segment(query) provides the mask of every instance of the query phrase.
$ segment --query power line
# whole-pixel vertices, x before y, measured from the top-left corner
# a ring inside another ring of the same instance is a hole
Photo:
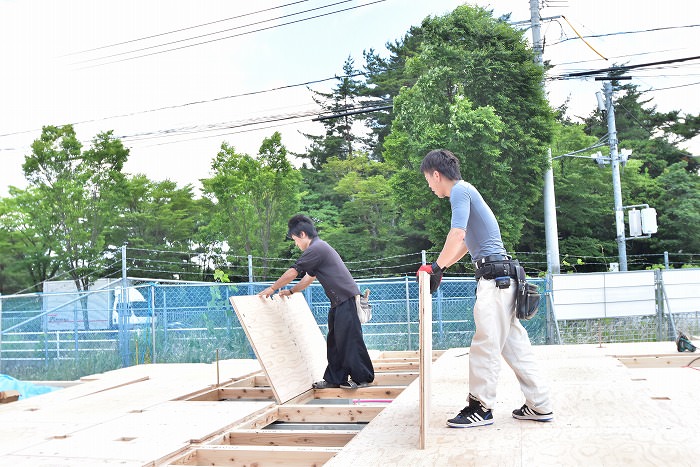
[[[288,17],[294,16],[313,11],[331,7],[339,4],[346,3],[353,0],[342,0],[338,2],[314,8],[269,19],[254,22],[222,30],[190,37],[145,47],[124,52],[116,53],[97,58],[89,59],[77,62],[75,64],[87,63],[134,53],[184,42],[196,39],[210,36],[226,32],[245,28],[256,25],[278,20]]]
[[[695,83],[690,83],[682,85],[666,87],[662,88],[652,88],[647,90],[641,91],[639,92],[642,93],[653,92],[671,89],[694,86],[700,84],[700,82],[693,82]]]
[[[160,111],[181,108],[196,105],[216,102],[224,100],[250,96],[293,88],[295,87],[306,86],[332,80],[348,78],[359,76],[363,76],[367,73],[360,72],[350,75],[337,76],[314,80],[262,90],[253,91],[231,95],[218,97],[206,100],[202,100],[145,110],[99,118],[66,123],[70,125],[76,125],[132,116]],[[40,131],[40,127],[39,129],[25,130],[10,133],[0,134],[0,137],[12,136]]]
[[[75,55],[105,49],[136,42],[163,36],[198,28],[245,17],[290,6],[301,3],[304,3],[310,0],[300,0],[294,2],[281,5],[274,7],[234,16],[196,25],[173,30],[148,36],[138,38],[88,49],[67,54],[66,56]]]
[[[675,59],[631,65],[617,66],[608,68],[564,74],[555,79],[565,79],[577,77],[592,76],[594,75],[605,74],[613,72],[622,72],[634,69],[650,67],[655,66],[696,60],[700,59],[700,56],[692,56],[683,58]]]
[[[100,64],[93,65],[85,68],[107,65],[136,59],[183,49],[228,39],[254,33],[311,20],[368,6],[386,1],[387,0],[376,0],[369,3],[355,6],[335,11],[275,25],[223,37],[186,45],[165,50],[152,52],[147,54],[144,54],[112,61]],[[76,63],[84,63],[107,58],[128,53],[133,53],[144,49],[140,49],[135,51],[112,55],[95,59],[88,60]],[[351,0],[345,0],[337,3],[344,3]],[[160,46],[169,45],[170,44],[164,44]],[[149,48],[158,47],[157,45]]]
[[[668,30],[690,28],[700,27],[700,24],[691,24],[693,25],[675,26],[654,28],[643,30],[630,31],[626,31],[611,33],[592,35],[581,36],[583,38],[595,38],[611,36],[633,34],[651,32],[655,32],[659,31]],[[577,39],[577,37],[568,37],[564,39],[548,45],[552,46],[557,45],[570,40]]]

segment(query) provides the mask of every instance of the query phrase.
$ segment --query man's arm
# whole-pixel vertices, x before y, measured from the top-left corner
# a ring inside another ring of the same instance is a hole
[[[291,267],[278,279],[270,286],[261,291],[258,295],[264,298],[268,298],[277,290],[285,286],[294,280],[297,276],[298,272],[295,268]]]
[[[289,289],[284,290],[280,290],[279,295],[282,296],[288,296],[294,293],[299,292],[305,289],[312,283],[313,283],[316,278],[315,276],[311,276],[307,273],[296,285]]]
[[[459,261],[468,251],[468,250],[464,241],[466,233],[466,231],[460,228],[451,228],[447,235],[445,243],[441,252],[436,262],[443,270]]]

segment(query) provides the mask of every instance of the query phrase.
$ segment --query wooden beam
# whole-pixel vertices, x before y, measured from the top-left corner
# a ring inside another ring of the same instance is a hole
[[[340,388],[322,389],[313,390],[314,398],[317,399],[395,399],[405,388],[405,386],[370,386],[363,388],[359,388],[355,390],[349,390]]]
[[[271,465],[283,465],[287,467],[305,467],[324,464],[334,456],[340,449],[331,447],[289,447],[269,446],[265,447],[251,446],[209,446],[195,449],[169,465],[212,466],[222,466],[243,467]]]
[[[685,355],[681,354],[674,354],[670,355],[647,355],[625,356],[618,356],[617,359],[628,367],[635,368],[679,368],[687,366],[694,360],[698,360],[696,364],[700,362],[699,356],[694,354],[689,354]]]
[[[381,372],[386,371],[390,372],[403,371],[413,372],[418,371],[419,367],[418,361],[394,362],[386,362],[388,363],[378,362],[373,364],[375,372]]]
[[[238,430],[227,433],[224,439],[224,444],[235,445],[280,446],[303,446],[326,447],[341,447],[348,443],[358,432],[357,430],[285,430],[259,429],[257,430]]]
[[[375,417],[384,409],[384,406],[348,406],[332,404],[333,405],[284,405],[278,407],[278,421],[301,423],[363,423],[371,421]]]
[[[427,444],[428,430],[430,418],[431,375],[432,355],[432,296],[430,292],[430,276],[424,271],[419,273],[419,347],[420,361],[419,384],[419,410],[420,414],[419,433],[419,449],[425,449]]]
[[[419,376],[419,372],[383,372],[379,373],[375,373],[375,377],[373,385],[382,386],[393,386],[398,385],[407,386]]]

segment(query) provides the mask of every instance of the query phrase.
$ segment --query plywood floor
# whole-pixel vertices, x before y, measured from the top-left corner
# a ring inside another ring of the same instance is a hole
[[[507,365],[502,367],[494,425],[469,429],[450,429],[443,423],[464,406],[467,389],[468,348],[447,350],[432,364],[431,407],[425,449],[419,449],[419,385],[415,360],[375,352],[379,386],[361,389],[352,397],[342,390],[325,390],[310,396],[317,404],[333,398],[354,397],[377,403],[314,406],[307,400],[294,400],[278,406],[256,360],[220,361],[218,387],[216,365],[198,364],[143,365],[98,375],[82,383],[40,396],[0,406],[0,466],[57,466],[252,465],[403,466],[501,465],[516,466],[577,465],[593,466],[698,465],[700,456],[700,360],[694,363],[695,368],[683,367],[700,353],[677,354],[673,343],[603,345],[541,346],[534,348],[551,387],[555,405],[555,421],[549,424],[514,420],[509,413],[522,404],[516,380]],[[369,421],[358,433],[339,428],[320,435],[307,431],[268,430],[265,438],[262,428],[274,421]]]
[[[700,461],[700,371],[696,368],[671,367],[662,358],[657,368],[627,367],[615,355],[670,355],[667,361],[682,358],[686,364],[699,354],[677,354],[674,343],[559,346],[539,346],[536,351],[551,387],[555,405],[555,421],[548,423],[515,420],[509,413],[523,404],[513,372],[504,364],[501,372],[498,401],[494,411],[495,422],[492,426],[464,429],[447,428],[444,423],[466,405],[468,349],[453,349],[445,353],[433,366],[432,416],[425,450],[418,450],[418,415],[417,388],[410,387],[326,465],[439,466],[498,465],[521,466],[591,466],[698,465]]]

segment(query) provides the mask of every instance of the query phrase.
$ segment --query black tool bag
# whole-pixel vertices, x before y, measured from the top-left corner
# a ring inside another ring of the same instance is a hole
[[[517,284],[515,305],[517,318],[523,320],[531,320],[536,314],[539,307],[541,297],[538,288],[535,284],[531,284],[527,282],[523,266],[517,265],[516,270],[518,284]]]

